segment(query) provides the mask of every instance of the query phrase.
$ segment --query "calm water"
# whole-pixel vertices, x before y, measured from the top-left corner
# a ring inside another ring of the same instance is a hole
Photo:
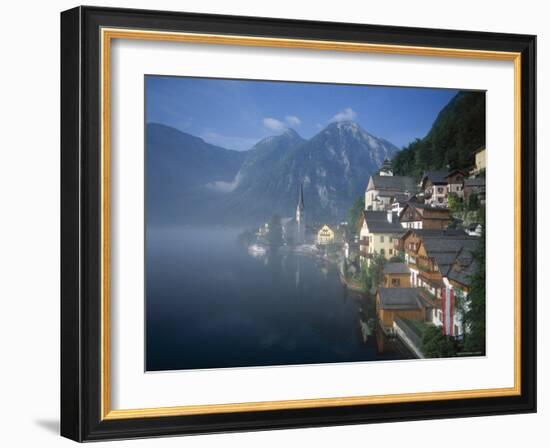
[[[395,358],[396,354],[378,353],[376,338],[373,333],[364,344],[359,323],[359,305],[368,308],[342,286],[335,268],[324,266],[310,256],[282,255],[254,258],[235,241],[239,231],[234,229],[206,229],[181,228],[168,230],[148,229],[146,245],[146,312],[147,370],[166,370],[360,361]]]

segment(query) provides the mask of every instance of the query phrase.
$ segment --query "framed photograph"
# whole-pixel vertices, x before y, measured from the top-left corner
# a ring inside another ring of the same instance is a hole
[[[61,275],[61,434],[76,441],[536,412],[536,301],[535,36],[88,7],[80,7],[61,13]]]

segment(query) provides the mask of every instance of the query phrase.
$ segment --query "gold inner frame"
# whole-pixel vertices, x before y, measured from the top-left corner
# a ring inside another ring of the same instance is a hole
[[[459,49],[312,40],[169,32],[164,32],[124,29],[101,28],[101,216],[101,398],[101,420],[208,414],[235,412],[294,409],[390,403],[418,402],[422,401],[511,396],[521,394],[521,263],[521,108],[521,53]],[[112,39],[120,39],[263,47],[371,53],[513,61],[514,65],[514,226],[514,387],[450,391],[430,392],[309,399],[180,406],[128,409],[111,409],[110,368],[110,163],[110,97],[110,51]]]

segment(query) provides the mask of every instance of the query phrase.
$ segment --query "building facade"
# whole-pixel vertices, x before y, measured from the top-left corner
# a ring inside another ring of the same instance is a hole
[[[398,197],[402,200],[403,197],[410,197],[417,192],[417,187],[413,177],[401,176],[394,176],[387,173],[383,175],[377,174],[370,177],[365,193],[365,210],[382,211],[390,210],[394,198]]]
[[[421,295],[425,308],[429,310],[427,314],[427,320],[438,326],[443,327],[445,334],[457,337],[462,336],[465,330],[463,324],[463,312],[456,306],[455,302],[463,299],[463,310],[467,305],[467,298],[468,286],[464,285],[469,281],[470,275],[474,272],[473,255],[479,244],[479,238],[468,236],[464,231],[438,230],[410,230],[401,239],[406,261],[411,274],[411,287],[423,288]]]
[[[447,207],[448,203],[448,192],[447,175],[450,174],[446,171],[428,171],[424,173],[421,182],[421,189],[424,194],[424,203],[436,207]]]
[[[401,237],[403,230],[397,218],[397,215],[391,212],[366,210],[363,213],[362,224],[360,232],[360,255],[361,261],[369,261],[375,254],[379,254],[389,259],[397,255],[396,246],[396,241]]]
[[[388,288],[400,288],[411,287],[410,278],[410,271],[405,263],[397,262],[392,263],[388,262],[384,265],[383,274],[383,287]]]
[[[447,182],[448,194],[455,194],[458,198],[462,198],[463,196],[464,180],[467,174],[461,170],[456,169],[451,171],[450,171],[446,178]]]
[[[326,224],[322,226],[322,228],[318,231],[317,236],[317,243],[323,245],[332,243],[335,239],[335,235],[334,231]]]
[[[451,216],[448,208],[440,207],[434,207],[424,204],[409,202],[403,208],[399,216],[400,223],[404,229],[446,229],[451,221]]]

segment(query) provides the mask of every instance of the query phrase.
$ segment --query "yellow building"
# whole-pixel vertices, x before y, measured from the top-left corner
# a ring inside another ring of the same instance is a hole
[[[411,287],[411,283],[410,280],[411,274],[409,269],[405,263],[397,262],[392,263],[390,262],[386,262],[383,269],[383,277],[384,275],[383,286],[386,288],[404,288]]]
[[[376,254],[383,255],[387,260],[398,254],[396,247],[400,236],[405,232],[399,221],[396,214],[391,212],[365,210],[363,213],[363,220],[360,232],[360,253],[361,261],[368,261]]]
[[[334,240],[334,232],[329,226],[325,224],[319,231],[317,235],[317,240],[318,244],[328,244],[333,242]]]
[[[486,168],[486,149],[484,148],[479,148],[481,149],[477,151],[475,155],[475,169],[474,173],[477,174],[485,170]]]

